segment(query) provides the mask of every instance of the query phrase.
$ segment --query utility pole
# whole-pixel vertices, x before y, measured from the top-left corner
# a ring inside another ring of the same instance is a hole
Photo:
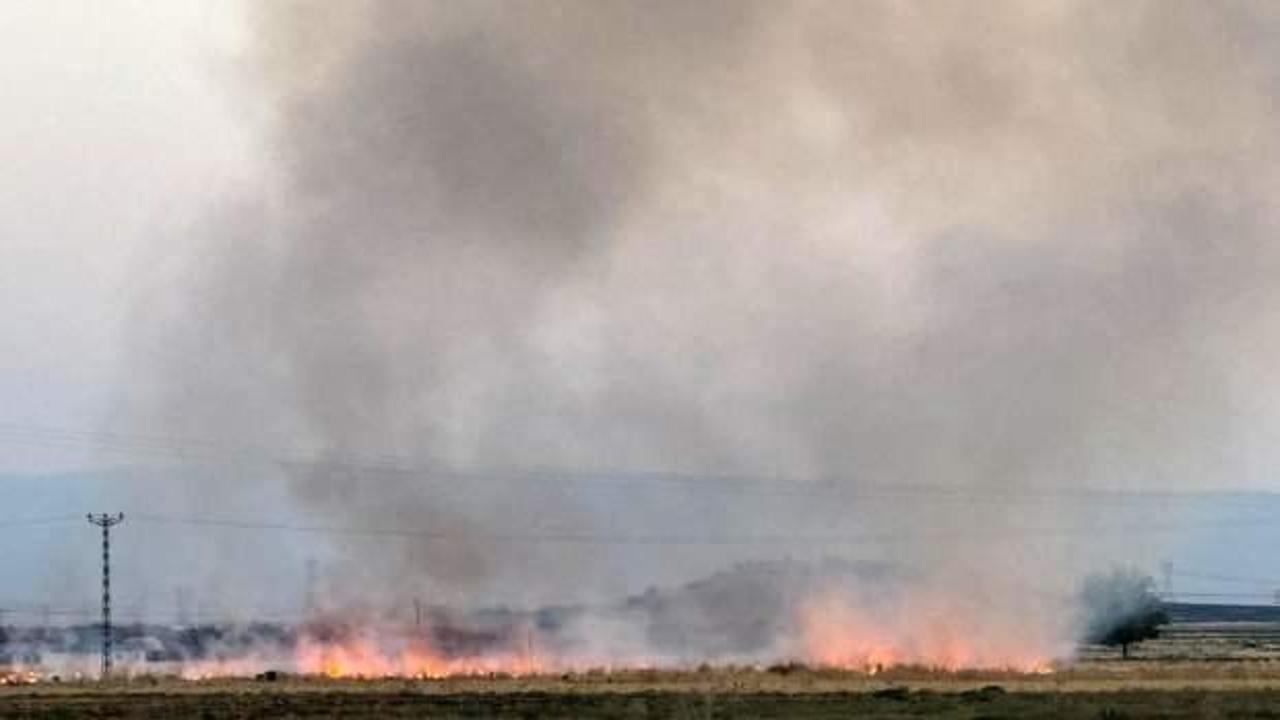
[[[123,513],[118,513],[114,516],[104,513],[98,515],[88,514],[87,518],[90,523],[102,528],[102,642],[101,679],[106,679],[110,675],[112,664],[112,633],[110,599],[110,528],[122,522],[124,518]]]

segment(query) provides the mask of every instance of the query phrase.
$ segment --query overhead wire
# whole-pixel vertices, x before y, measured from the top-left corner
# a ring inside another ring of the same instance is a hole
[[[877,532],[846,534],[697,535],[656,534],[646,535],[552,531],[532,532],[495,532],[434,530],[380,527],[350,527],[198,516],[181,516],[134,512],[131,516],[135,521],[162,524],[199,526],[240,530],[288,532],[292,533],[402,538],[447,541],[594,544],[677,545],[859,544],[925,541],[935,539],[988,537],[1011,538],[1043,536],[1180,532],[1192,527],[1246,528],[1258,523],[1236,519],[1219,523],[1106,526],[1051,527],[1043,526],[992,528],[984,530],[913,530],[909,532]]]
[[[0,528],[26,527],[44,525],[49,525],[67,523],[81,520],[85,516],[77,514],[67,514],[54,516],[17,518],[0,519]]]

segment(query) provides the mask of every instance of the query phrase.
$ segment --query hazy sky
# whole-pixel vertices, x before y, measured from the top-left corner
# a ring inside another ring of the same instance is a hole
[[[103,418],[136,401],[134,390],[150,381],[139,357],[167,352],[163,340],[136,328],[140,307],[174,298],[156,290],[194,262],[211,217],[223,217],[210,208],[255,193],[268,162],[263,139],[267,104],[256,91],[262,79],[248,57],[249,31],[239,3],[174,2],[7,2],[0,11],[0,158],[4,171],[0,183],[0,423],[100,430]],[[1249,416],[1225,441],[1223,452],[1240,454],[1231,477],[1214,477],[1208,484],[1270,488],[1268,471],[1278,426],[1276,391],[1265,381],[1267,364],[1242,352],[1233,363],[1232,384],[1246,388],[1235,401]],[[0,471],[84,465],[75,453],[0,440]],[[830,109],[819,103],[785,120],[807,125],[807,137],[820,139],[835,132]],[[861,243],[857,251],[875,267],[895,263],[895,243]],[[872,201],[855,214],[857,233],[892,227]],[[1201,78],[1200,69],[1171,59],[1163,64],[1171,77]],[[821,209],[833,200],[816,192],[795,200]],[[1221,57],[1209,56],[1204,78],[1223,71]],[[1070,5],[1046,5],[1045,18]],[[1222,105],[1239,98],[1226,96],[1205,101]],[[1007,206],[1012,223],[1023,210]],[[947,99],[926,94],[922,100],[943,103]],[[1028,163],[1031,183],[1041,171]],[[1139,144],[1139,140],[1119,138],[1120,146]],[[1260,341],[1254,348],[1265,354],[1270,344]],[[130,357],[121,355],[126,343],[132,343]],[[928,127],[902,132],[937,133]],[[928,136],[945,146],[950,138]],[[1159,184],[1158,174],[1142,181]]]
[[[158,272],[191,249],[184,231],[215,200],[246,179],[255,161],[249,149],[253,109],[240,77],[244,35],[234,2],[163,1],[57,2],[0,3],[0,296],[0,423],[93,429],[118,395],[115,387],[127,321],[142,299],[138,267],[150,265]],[[79,458],[0,441],[0,471],[80,464]]]
[[[393,457],[474,469],[662,470],[833,479],[856,491],[882,485],[937,485],[988,502],[1018,491],[1047,492],[1033,515],[1001,518],[1008,525],[1096,519],[1077,494],[1098,487],[1139,490],[1275,489],[1280,403],[1272,371],[1280,340],[1276,285],[1277,19],[1267,3],[920,3],[759,2],[310,4],[244,18],[240,3],[188,2],[4,3],[0,20],[0,426],[156,433],[254,443],[271,430],[334,457]],[[895,559],[942,570],[1004,558],[1014,577],[1045,560],[1034,544],[992,544],[990,507],[894,500],[862,519],[838,504],[594,492],[564,482],[556,493],[464,478],[449,485],[293,469],[290,478],[219,468],[172,492],[198,511],[271,514],[252,500],[271,482],[277,505],[338,526],[448,527],[464,541],[349,546],[346,561],[399,593],[412,567],[425,587],[504,592],[536,575],[555,591],[597,577],[607,592],[636,589],[688,558],[641,548],[568,560],[560,547],[504,557],[482,539],[511,529],[802,535],[815,525],[850,532],[950,528],[970,543],[919,542]],[[0,472],[52,471],[136,460],[15,440],[0,427]],[[245,570],[210,542],[200,581],[215,585]],[[132,510],[147,486],[122,482],[96,498]],[[689,562],[688,577],[739,557],[718,550]],[[1145,562],[1177,545],[1120,541]],[[1102,555],[1065,548],[1063,567],[1078,568]]]

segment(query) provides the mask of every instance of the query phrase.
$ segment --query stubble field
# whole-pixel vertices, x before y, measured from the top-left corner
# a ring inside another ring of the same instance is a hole
[[[765,718],[908,717],[1003,718],[1280,717],[1280,658],[1200,660],[1144,659],[1125,661],[1110,658],[1085,661],[1050,673],[946,672],[904,667],[876,674],[784,666],[769,669],[723,668],[682,671],[629,671],[529,677],[473,677],[430,680],[305,678],[184,680],[148,676],[110,682],[62,682],[0,688],[0,716],[38,718],[249,717],[631,718],[667,717],[686,718],[760,717]]]

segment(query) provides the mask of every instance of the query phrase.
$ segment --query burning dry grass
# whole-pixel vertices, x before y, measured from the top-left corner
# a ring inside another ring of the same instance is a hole
[[[8,670],[0,669],[0,686],[32,685],[41,681],[41,674],[32,670],[24,670],[18,669]]]
[[[394,676],[330,677],[320,674],[260,674],[255,677],[215,677],[193,680],[174,675],[141,675],[117,678],[104,683],[87,680],[52,682],[45,678],[24,686],[21,691],[42,694],[75,694],[106,691],[124,693],[178,692],[183,693],[238,692],[409,692],[430,694],[477,693],[626,693],[649,692],[728,693],[872,693],[902,687],[912,691],[967,692],[994,686],[1013,692],[1100,692],[1189,688],[1204,690],[1280,689],[1280,659],[1252,661],[1096,661],[1062,666],[1049,671],[1025,672],[1014,670],[952,670],[914,666],[898,666],[875,672],[785,664],[765,668],[740,666],[708,667],[687,670],[667,669],[630,669],[518,675],[504,672],[461,674],[435,678]],[[14,687],[0,693],[17,692]]]
[[[214,646],[209,651],[187,657],[174,669],[186,679],[253,675],[273,668],[293,674],[345,678],[403,677],[424,679],[463,676],[533,676],[578,675],[591,669],[660,668],[688,670],[703,661],[719,666],[765,666],[786,662],[875,673],[894,667],[925,667],[956,671],[969,668],[994,668],[1034,674],[1050,671],[1053,658],[1069,655],[1071,649],[1047,634],[1005,631],[1004,622],[992,622],[931,593],[908,593],[894,601],[864,598],[841,584],[825,580],[775,617],[766,611],[729,624],[703,602],[656,602],[650,607],[571,615],[541,627],[532,616],[509,613],[497,617],[441,618],[422,627],[340,616],[317,618],[283,642]],[[698,599],[733,597],[732,587],[704,590]]]
[[[973,610],[939,599],[946,596],[933,593],[911,594],[898,599],[898,606],[891,612],[873,602],[861,601],[844,592],[828,591],[817,593],[800,604],[798,615],[800,657],[817,666],[879,671],[884,668],[908,666],[959,670],[969,668],[1003,668],[1028,673],[1041,673],[1050,670],[1055,644],[1052,639],[1029,628],[1017,633],[1002,622],[981,622],[966,613]]]

